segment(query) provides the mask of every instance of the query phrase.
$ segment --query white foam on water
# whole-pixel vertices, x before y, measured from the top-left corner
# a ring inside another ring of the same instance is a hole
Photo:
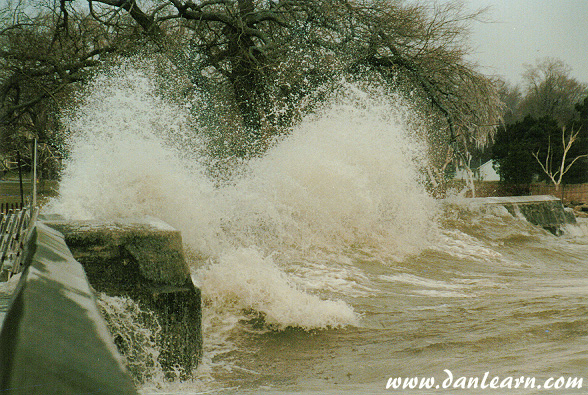
[[[588,235],[588,219],[581,217],[576,218],[577,222],[576,224],[567,224],[563,226],[564,237],[571,239],[576,239],[584,241]]]
[[[161,329],[160,325],[152,312],[142,310],[131,298],[110,296],[100,292],[97,296],[97,302],[103,316],[104,316],[111,333],[118,338],[114,341],[121,347],[125,364],[138,384],[142,384],[146,382],[160,382],[164,381],[163,371],[158,359],[160,353],[154,339],[156,335]]]
[[[318,296],[305,293],[298,289],[281,269],[272,261],[271,257],[263,257],[257,250],[249,248],[239,250],[219,257],[218,262],[202,269],[199,275],[201,279],[202,291],[216,306],[222,305],[224,309],[233,309],[237,311],[253,310],[262,314],[265,322],[272,327],[278,329],[290,326],[307,329],[343,326],[349,324],[357,324],[357,317],[352,308],[342,301],[321,300]]]
[[[501,253],[490,247],[485,243],[480,240],[457,229],[448,229],[442,231],[436,244],[431,246],[431,250],[439,251],[459,259],[471,260],[475,262],[506,262]]]
[[[218,358],[235,347],[230,338],[242,321],[258,316],[271,331],[295,326],[306,330],[361,324],[361,316],[349,305],[352,298],[375,292],[368,277],[349,257],[365,251],[382,263],[400,261],[427,248],[438,235],[436,220],[439,208],[420,183],[419,166],[426,160],[414,115],[399,97],[391,97],[376,89],[364,88],[344,82],[318,112],[308,116],[262,156],[244,163],[233,180],[219,184],[207,176],[202,139],[190,121],[189,107],[171,103],[158,95],[152,67],[138,68],[130,61],[108,69],[89,84],[78,105],[63,117],[69,131],[69,151],[60,185],[60,196],[49,203],[44,210],[74,219],[112,219],[147,215],[159,218],[181,231],[186,249],[199,259],[192,260],[194,281],[202,290],[203,302],[204,359],[196,374],[211,378],[211,371],[238,368],[235,364],[223,365],[228,359]]]
[[[460,284],[449,283],[445,281],[435,280],[405,273],[393,275],[383,275],[379,276],[379,278],[386,281],[403,283],[412,285],[423,286],[429,288],[442,288],[451,290],[464,289],[468,287],[466,285]]]

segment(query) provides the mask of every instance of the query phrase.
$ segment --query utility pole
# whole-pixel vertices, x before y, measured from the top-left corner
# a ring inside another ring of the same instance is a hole
[[[33,156],[33,165],[32,196],[32,208],[35,208],[37,204],[37,138],[34,139]]]
[[[19,177],[19,188],[21,200],[21,209],[24,208],[24,191],[23,187],[22,166],[22,162],[21,158],[20,151],[17,151],[17,161]]]

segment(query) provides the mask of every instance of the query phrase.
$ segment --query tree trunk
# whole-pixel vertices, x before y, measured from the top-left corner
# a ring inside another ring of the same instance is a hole
[[[247,35],[242,31],[227,27],[227,35],[229,39],[229,50],[231,54],[231,66],[230,81],[232,85],[236,101],[247,135],[248,143],[252,144],[254,149],[262,141],[262,119],[267,97],[264,87],[262,70],[264,58],[262,53],[254,52],[256,47],[251,36]],[[240,20],[244,23],[246,15],[254,11],[253,0],[239,0]]]

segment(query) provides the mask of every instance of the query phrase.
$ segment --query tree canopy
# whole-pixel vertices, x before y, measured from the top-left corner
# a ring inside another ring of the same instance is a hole
[[[500,120],[500,102],[495,84],[466,61],[468,23],[479,15],[464,13],[461,2],[420,3],[400,1],[294,0],[276,0],[272,1],[238,0],[188,1],[180,0],[94,0],[48,1],[35,8],[9,5],[4,11],[4,29],[0,31],[0,40],[3,50],[0,54],[0,115],[4,136],[16,136],[15,130],[24,130],[41,136],[44,131],[57,127],[49,119],[42,124],[35,120],[43,113],[52,114],[69,99],[67,95],[75,84],[83,82],[94,68],[115,54],[130,54],[139,50],[158,54],[167,60],[167,72],[177,74],[190,81],[192,87],[234,114],[238,132],[224,132],[217,135],[236,155],[245,156],[260,151],[271,138],[283,132],[314,104],[309,98],[319,88],[333,83],[342,77],[353,78],[370,74],[417,97],[423,111],[437,119],[436,128],[442,131],[430,134],[439,152],[453,154],[487,142]]]

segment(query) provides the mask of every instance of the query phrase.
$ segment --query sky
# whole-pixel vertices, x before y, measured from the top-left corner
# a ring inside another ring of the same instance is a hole
[[[482,72],[489,75],[499,75],[514,85],[522,82],[521,76],[525,69],[523,64],[535,65],[537,59],[548,57],[560,59],[573,69],[569,75],[581,82],[588,83],[588,0],[464,0],[465,5],[473,10],[490,7],[484,18],[487,22],[473,22],[471,42],[474,50],[472,56],[474,61],[478,63]]]

